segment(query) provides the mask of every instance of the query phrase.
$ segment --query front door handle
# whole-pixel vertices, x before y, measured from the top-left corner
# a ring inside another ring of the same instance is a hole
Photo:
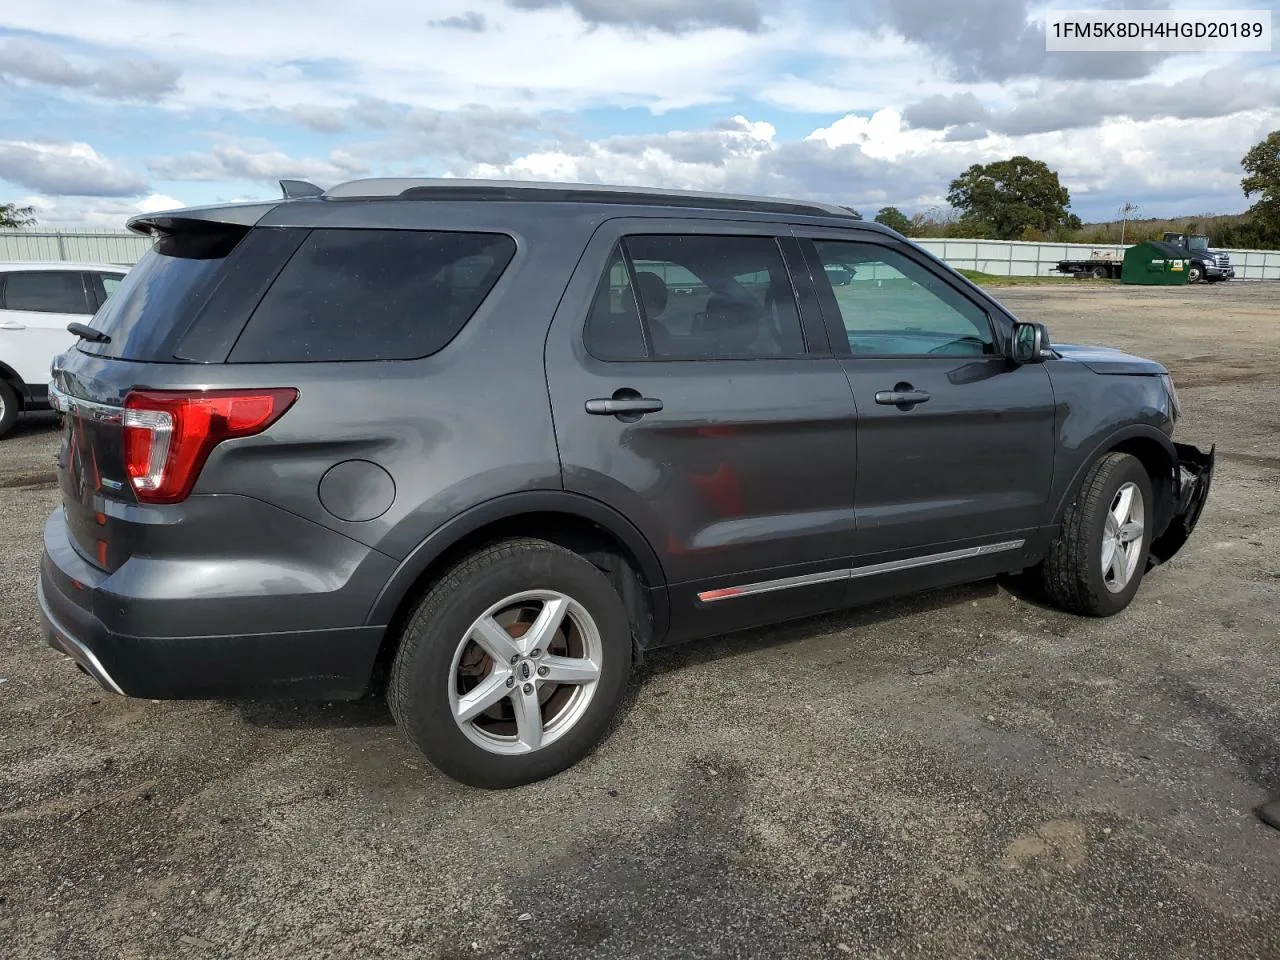
[[[926,391],[913,389],[909,385],[899,384],[892,390],[881,391],[876,393],[875,400],[877,404],[897,406],[901,409],[909,409],[917,404],[927,402],[930,398],[930,394]]]
[[[599,398],[587,400],[585,405],[586,413],[594,415],[623,416],[637,417],[645,414],[663,411],[663,402],[659,399],[636,396],[630,397]]]
[[[5,321],[0,323],[0,329],[14,331],[26,330],[26,325],[15,321]]]

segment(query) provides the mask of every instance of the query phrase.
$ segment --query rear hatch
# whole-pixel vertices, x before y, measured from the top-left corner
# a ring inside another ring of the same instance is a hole
[[[299,241],[295,231],[251,231],[249,224],[166,218],[162,225],[144,224],[157,240],[90,322],[92,333],[53,361],[51,398],[63,415],[63,432],[57,458],[66,526],[74,547],[86,561],[107,572],[115,571],[133,554],[156,521],[154,503],[164,503],[185,477],[157,477],[148,465],[165,462],[167,448],[184,442],[195,455],[201,445],[193,430],[212,435],[228,427],[227,413],[243,428],[253,419],[264,420],[262,400],[255,406],[215,397],[219,409],[178,404],[185,388],[204,385],[201,371],[223,358],[251,308],[287,255],[281,252]],[[242,211],[255,221],[262,211]],[[272,397],[268,403],[288,401],[288,397]]]

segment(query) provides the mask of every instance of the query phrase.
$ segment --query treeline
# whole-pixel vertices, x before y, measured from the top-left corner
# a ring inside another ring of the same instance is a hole
[[[1255,227],[1247,214],[1202,214],[1177,218],[1147,218],[1134,220],[1084,223],[1077,229],[1065,225],[1049,230],[1025,228],[1018,239],[1032,241],[1102,245],[1118,245],[1123,241],[1126,245],[1144,241],[1161,239],[1164,233],[1172,232],[1207,235],[1212,247],[1269,249],[1273,246]],[[954,211],[934,209],[907,219],[903,230],[900,223],[889,224],[907,236],[919,238],[935,238],[996,239],[983,229],[983,225],[958,215]]]
[[[1132,219],[1137,207],[1126,203],[1112,222],[1086,224],[1070,211],[1070,195],[1057,173],[1041,161],[1022,156],[970,167],[950,183],[945,206],[934,207],[909,217],[895,207],[882,208],[874,219],[908,236],[923,238],[969,238],[1107,244],[1130,243],[1159,238],[1166,232],[1206,234],[1212,247],[1275,249],[1280,246],[1280,129],[1253,146],[1241,160],[1243,195],[1255,201],[1244,215],[1205,215],[1168,219]]]

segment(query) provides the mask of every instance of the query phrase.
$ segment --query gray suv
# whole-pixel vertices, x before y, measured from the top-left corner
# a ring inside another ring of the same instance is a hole
[[[1149,566],[1170,559],[1190,535],[1209,492],[1214,456],[1171,440],[1179,402],[1163,367],[1110,349],[1051,345],[1042,325],[1020,322],[974,285],[898,234],[837,208],[800,202],[574,185],[373,179],[321,189],[286,180],[283,200],[145,214],[129,223],[156,243],[54,367],[51,395],[65,417],[59,460],[63,504],[47,523],[38,599],[50,642],[111,691],[141,698],[354,698],[384,692],[405,735],[449,777],[489,788],[532,782],[573,765],[604,735],[644,651],[929,588],[1038,568],[1049,596],[1068,611],[1102,617],[1125,609]]]

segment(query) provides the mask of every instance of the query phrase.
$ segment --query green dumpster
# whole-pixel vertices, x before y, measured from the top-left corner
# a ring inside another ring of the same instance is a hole
[[[1121,277],[1122,283],[1149,285],[1185,285],[1188,279],[1189,255],[1187,250],[1177,245],[1160,241],[1146,241],[1130,247],[1124,254]]]

